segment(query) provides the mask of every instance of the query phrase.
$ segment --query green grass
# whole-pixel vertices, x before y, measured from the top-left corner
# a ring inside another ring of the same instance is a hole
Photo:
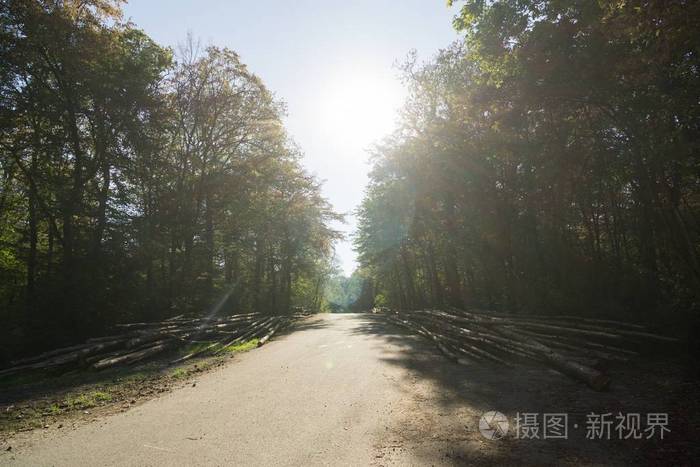
[[[255,338],[250,340],[225,347],[221,351],[228,353],[233,353],[244,352],[256,348],[259,341],[259,339]],[[181,355],[186,355],[197,352],[206,348],[215,342],[203,342],[189,345],[180,351]],[[215,347],[211,349],[214,351],[219,347]],[[173,374],[173,376],[178,377],[177,375]]]
[[[95,401],[102,402],[107,402],[112,400],[112,396],[108,393],[101,391],[96,391],[92,393],[92,395]]]
[[[86,394],[79,394],[81,395],[67,397],[65,400],[65,404],[71,409],[81,409],[90,408],[95,406],[95,401]]]
[[[183,368],[178,368],[172,372],[171,376],[176,379],[180,379],[185,377],[188,375],[188,371]]]
[[[256,348],[260,339],[256,338],[250,340],[236,344],[231,345],[223,349],[224,352],[232,353],[243,352]]]
[[[101,391],[94,391],[92,392],[69,397],[65,399],[64,403],[72,409],[85,409],[94,407],[101,402],[108,402],[112,400],[112,396],[108,393]]]

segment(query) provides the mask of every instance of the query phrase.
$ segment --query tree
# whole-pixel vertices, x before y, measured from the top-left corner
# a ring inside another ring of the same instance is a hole
[[[697,129],[699,100],[698,41],[691,25],[700,10],[686,2],[646,2],[643,7],[633,2],[503,2],[464,1],[454,24],[465,33],[465,41],[440,52],[432,62],[419,67],[410,59],[404,70],[411,89],[403,124],[387,145],[378,148],[368,194],[359,212],[361,222],[356,244],[363,266],[371,273],[392,306],[408,308],[445,304],[485,306],[517,311],[640,314],[653,317],[670,308],[689,310],[697,303],[699,246]]]
[[[78,340],[102,331],[115,322],[132,319],[151,319],[183,313],[206,313],[223,295],[230,299],[214,312],[281,311],[314,302],[303,288],[325,271],[335,233],[327,224],[338,217],[320,194],[320,184],[300,167],[300,153],[286,135],[281,120],[284,108],[232,50],[209,47],[201,52],[192,40],[174,60],[172,51],[161,47],[133,25],[121,23],[120,2],[97,0],[87,1],[5,1],[0,12],[0,128],[0,317],[6,324],[0,337],[4,343],[0,358]]]

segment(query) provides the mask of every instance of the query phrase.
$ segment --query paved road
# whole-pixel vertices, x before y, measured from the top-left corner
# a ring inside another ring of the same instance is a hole
[[[478,434],[478,421],[482,411],[498,409],[512,417],[518,409],[543,412],[572,407],[556,407],[554,394],[570,394],[577,398],[578,386],[558,374],[459,366],[443,358],[430,343],[386,324],[370,313],[314,316],[298,324],[296,329],[251,352],[239,356],[230,363],[198,378],[196,387],[183,387],[127,411],[71,429],[35,431],[13,445],[13,451],[0,453],[0,465],[281,465],[450,465],[470,463],[607,463],[613,459],[605,449],[576,440],[566,443],[513,443],[516,440],[486,441]]]
[[[30,444],[0,458],[0,463],[27,465],[222,465],[367,465],[382,459],[393,410],[405,395],[398,381],[407,378],[406,369],[389,363],[387,359],[399,357],[402,345],[388,341],[385,335],[372,328],[380,325],[373,315],[342,314],[311,318],[300,324],[297,330],[274,340],[264,347],[245,354],[224,367],[198,378],[196,387],[182,388],[128,411],[65,433],[37,434]]]

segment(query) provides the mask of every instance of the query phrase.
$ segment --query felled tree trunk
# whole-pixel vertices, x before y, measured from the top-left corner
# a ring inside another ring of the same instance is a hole
[[[462,364],[489,361],[507,365],[515,359],[543,364],[586,384],[596,390],[603,390],[609,386],[610,378],[604,372],[613,361],[626,361],[639,354],[629,348],[642,349],[650,343],[672,343],[678,341],[674,338],[648,332],[642,325],[609,320],[600,320],[567,316],[517,316],[474,310],[461,310],[452,307],[449,312],[441,310],[422,310],[394,313],[389,310],[374,310],[385,314],[389,320],[428,338],[448,357]]]

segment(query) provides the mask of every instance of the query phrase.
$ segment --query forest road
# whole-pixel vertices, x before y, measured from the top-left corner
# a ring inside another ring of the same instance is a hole
[[[529,374],[494,372],[493,368],[471,368],[458,365],[441,356],[431,344],[370,314],[328,314],[308,317],[261,348],[236,356],[230,363],[198,377],[196,383],[170,392],[127,411],[71,428],[36,430],[14,440],[12,452],[0,452],[0,465],[62,466],[91,465],[298,465],[454,465],[468,463],[517,463],[547,464],[551,462],[613,460],[590,446],[582,446],[583,460],[573,444],[514,444],[512,439],[489,441],[480,435],[477,423],[485,410],[503,410],[511,417],[517,408],[536,410],[538,404],[549,399],[541,392],[529,393],[519,386],[528,384]],[[563,376],[538,373],[537,379],[558,391],[569,384]]]

